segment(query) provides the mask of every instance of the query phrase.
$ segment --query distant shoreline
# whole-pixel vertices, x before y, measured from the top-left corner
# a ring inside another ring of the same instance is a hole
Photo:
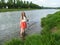
[[[31,10],[38,10],[36,9],[0,9],[0,12],[9,12],[16,11],[20,11]]]
[[[12,11],[28,11],[28,10],[38,10],[38,9],[33,9],[31,8],[31,9],[27,9],[27,8],[26,9],[25,8],[21,8],[21,9],[0,9],[0,12],[12,12]],[[43,9],[43,8],[42,8]],[[40,10],[40,9],[39,9]],[[60,9],[59,9],[60,10]]]

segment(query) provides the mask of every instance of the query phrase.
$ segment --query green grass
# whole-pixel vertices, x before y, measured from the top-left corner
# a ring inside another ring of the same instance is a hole
[[[60,35],[60,25],[59,25],[55,27],[57,27],[57,28],[54,32],[54,34]]]
[[[26,9],[22,8],[24,9],[0,9],[0,12],[8,12],[11,11],[9,12],[14,11],[20,11],[31,10],[37,10],[35,9]]]
[[[9,41],[5,42],[5,44],[3,45],[19,45],[23,42],[20,41],[20,39],[15,38],[13,39],[8,42]]]
[[[18,38],[19,39],[15,38],[17,39],[13,39],[5,43],[4,45],[60,45],[60,40],[59,39],[60,37],[55,35],[47,34],[42,35],[38,34],[39,35],[35,35],[27,36],[24,42],[20,39]]]

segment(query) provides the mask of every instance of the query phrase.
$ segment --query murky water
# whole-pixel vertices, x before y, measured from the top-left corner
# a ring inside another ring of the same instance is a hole
[[[16,37],[20,34],[18,33],[18,35],[16,33],[20,31],[20,28],[19,27],[20,16],[21,16],[21,13],[22,11],[14,11],[14,12],[4,12],[4,13],[0,13],[0,42],[3,42],[5,40],[9,39],[9,38]],[[41,9],[41,10],[30,10],[30,11],[25,11],[26,14],[29,20],[29,25],[32,25],[32,26],[29,27],[30,28],[29,34],[32,34],[37,32],[40,32],[41,30],[40,22],[42,17],[44,17],[47,16],[47,14],[52,14],[52,13],[55,13],[56,11],[59,11],[55,9]],[[33,25],[32,24],[33,24]],[[38,29],[38,30],[37,30]]]

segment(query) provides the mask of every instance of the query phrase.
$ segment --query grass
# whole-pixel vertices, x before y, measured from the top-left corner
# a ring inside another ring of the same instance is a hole
[[[19,44],[23,42],[20,41],[20,39],[15,38],[9,41],[10,42],[5,42],[5,44],[3,45],[21,45]]]
[[[0,12],[8,12],[11,11],[9,12],[14,11],[19,11],[30,10],[37,10],[35,9],[26,9],[22,8],[24,9],[0,9]]]
[[[22,40],[15,38],[17,39],[13,39],[5,43],[4,45],[58,45],[56,44],[60,45],[59,37],[60,39],[60,37],[55,35],[47,34],[43,35],[37,34],[39,35],[35,35],[27,36],[24,42]]]
[[[55,30],[53,33],[59,35],[60,35],[60,25],[56,27],[58,28],[56,29]]]

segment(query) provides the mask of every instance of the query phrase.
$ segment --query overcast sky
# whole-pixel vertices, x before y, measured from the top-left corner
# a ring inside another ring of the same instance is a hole
[[[32,2],[41,6],[50,7],[60,7],[60,0],[25,0],[26,1],[30,1],[28,2],[32,1]],[[24,0],[23,0],[23,1],[24,1]]]

